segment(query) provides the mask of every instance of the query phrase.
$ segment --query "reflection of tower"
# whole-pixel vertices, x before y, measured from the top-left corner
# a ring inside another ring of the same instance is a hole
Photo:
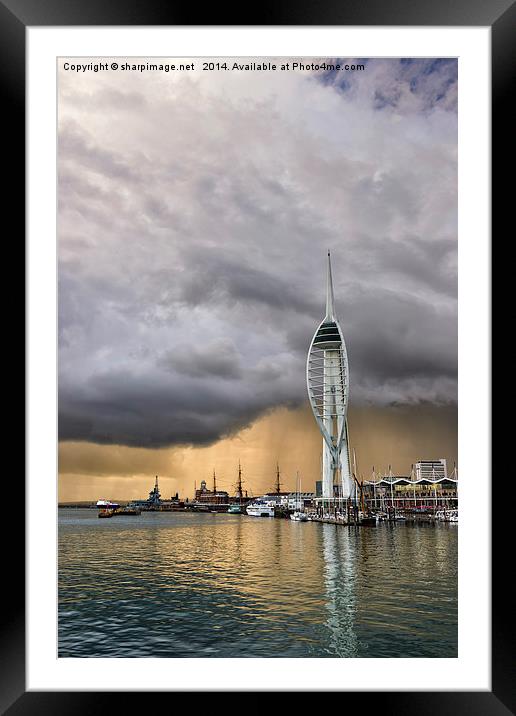
[[[339,485],[338,491],[344,500],[352,495],[352,482],[348,449],[347,411],[349,387],[349,374],[347,353],[342,331],[335,314],[330,254],[328,253],[326,315],[316,331],[310,345],[307,360],[307,387],[311,408],[323,437],[322,482],[322,496],[324,501],[334,500],[334,483]]]
[[[343,657],[358,657],[359,644],[356,632],[358,601],[356,593],[357,587],[356,581],[357,545],[358,535],[354,530],[336,529],[330,525],[322,525],[322,538],[324,561],[324,576],[326,596],[326,622],[327,638],[326,647],[332,656]]]

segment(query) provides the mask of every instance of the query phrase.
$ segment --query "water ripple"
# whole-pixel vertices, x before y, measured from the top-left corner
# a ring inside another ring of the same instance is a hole
[[[381,525],[376,528],[354,528],[227,515],[146,513],[136,518],[100,520],[93,510],[59,510],[59,656],[68,657],[457,657],[457,528],[444,525]]]

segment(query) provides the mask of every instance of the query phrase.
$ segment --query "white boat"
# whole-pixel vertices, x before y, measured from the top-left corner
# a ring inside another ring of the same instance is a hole
[[[297,505],[298,509],[295,509],[293,513],[290,515],[290,519],[294,521],[308,521],[308,518],[304,511],[299,509],[300,504],[301,506],[301,483],[300,479],[299,472],[297,472],[296,485],[296,495],[295,504]]]
[[[435,517],[436,520],[439,521],[453,523],[458,523],[458,509],[444,509],[436,512]]]
[[[308,517],[305,513],[298,511],[296,511],[290,515],[290,519],[296,521],[308,521]]]
[[[249,516],[262,517],[274,517],[274,503],[256,500],[252,503],[246,506],[246,511]]]
[[[115,509],[119,508],[120,505],[109,500],[101,499],[99,499],[96,504],[96,507],[100,509]]]

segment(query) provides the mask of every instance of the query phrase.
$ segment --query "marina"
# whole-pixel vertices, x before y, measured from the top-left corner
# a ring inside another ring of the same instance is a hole
[[[358,482],[353,471],[354,485],[353,493],[346,499],[340,497],[340,485],[334,485],[334,499],[325,500],[318,497],[321,483],[317,481],[315,493],[301,492],[300,474],[296,475],[296,492],[281,492],[278,465],[275,491],[257,497],[243,496],[241,477],[243,468],[238,464],[237,496],[230,498],[226,492],[208,490],[204,480],[192,500],[181,501],[177,494],[169,500],[163,499],[159,490],[158,475],[147,500],[134,500],[129,502],[100,499],[94,504],[64,505],[60,507],[96,507],[100,518],[116,516],[137,516],[144,512],[199,512],[267,517],[289,518],[295,521],[314,521],[342,525],[373,526],[383,521],[433,522],[438,521],[458,524],[459,518],[458,499],[458,479],[456,465],[451,476],[447,477],[445,460],[441,460],[442,474],[423,477],[416,476],[422,471],[420,463],[412,466],[411,478],[397,477],[391,474],[377,477],[374,472],[371,480]]]

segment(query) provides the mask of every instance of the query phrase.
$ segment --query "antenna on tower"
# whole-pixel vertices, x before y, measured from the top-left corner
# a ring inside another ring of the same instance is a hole
[[[334,298],[332,276],[331,265],[330,252],[328,249],[327,283],[326,310],[325,322],[330,322],[335,320],[334,303]]]

